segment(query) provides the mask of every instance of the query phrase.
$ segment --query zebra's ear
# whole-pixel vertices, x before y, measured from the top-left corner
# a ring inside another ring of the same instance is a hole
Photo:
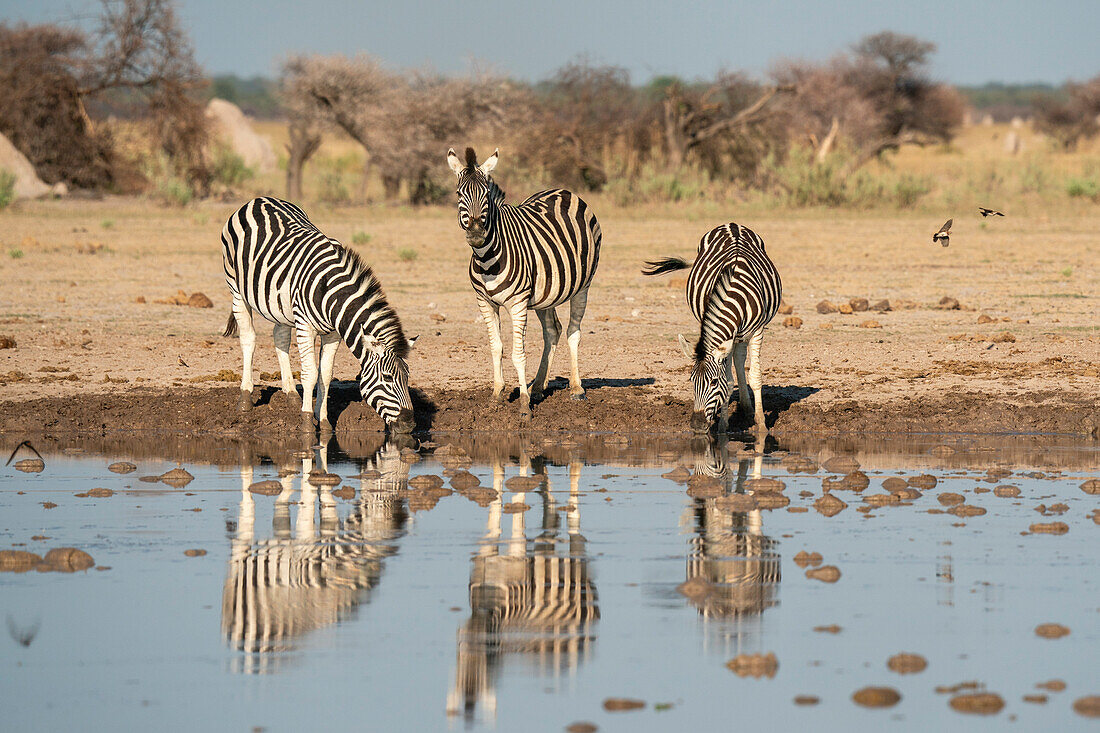
[[[679,334],[678,339],[683,354],[689,359],[694,361],[694,350],[686,339],[683,334]]]
[[[465,167],[460,160],[452,148],[448,150],[447,159],[450,169],[457,175],[459,175]]]
[[[419,337],[419,334],[408,339],[407,342],[408,347],[411,351]]]
[[[495,167],[498,161],[499,155],[499,149],[495,149],[493,154],[486,159],[479,167],[480,171],[487,176]]]
[[[714,354],[719,360],[723,361],[728,358],[733,349],[734,343],[732,339],[720,343],[714,353]]]

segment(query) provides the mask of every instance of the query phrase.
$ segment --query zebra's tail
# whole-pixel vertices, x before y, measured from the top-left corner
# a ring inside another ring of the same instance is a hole
[[[237,335],[238,329],[236,318],[234,313],[231,311],[225,328],[223,332],[223,337],[229,337]]]
[[[646,267],[641,270],[643,275],[652,276],[689,268],[690,266],[686,261],[680,258],[666,258],[659,260],[646,262]]]

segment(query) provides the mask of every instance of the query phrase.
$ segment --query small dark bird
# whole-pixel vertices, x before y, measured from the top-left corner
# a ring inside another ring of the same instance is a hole
[[[939,243],[944,247],[949,246],[949,237],[951,228],[953,223],[953,219],[949,219],[933,236],[933,243]]]
[[[6,618],[8,632],[12,639],[22,646],[29,647],[33,641],[39,629],[41,620],[39,618],[29,626],[24,628],[18,627],[10,614]]]
[[[987,208],[983,207],[979,207],[980,214],[984,217],[995,216],[999,216],[1003,217],[1005,216],[1002,212]]]
[[[14,448],[5,465],[5,466],[11,463],[17,453],[18,453],[19,449],[25,446],[37,456],[40,460],[44,460],[41,455],[28,440],[24,440]]]
[[[183,360],[181,355],[178,355],[177,360],[178,358],[178,363],[179,365],[184,367],[188,367],[189,365]]]

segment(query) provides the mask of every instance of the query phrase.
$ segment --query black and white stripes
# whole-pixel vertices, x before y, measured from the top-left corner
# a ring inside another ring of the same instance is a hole
[[[252,311],[275,323],[274,336],[285,393],[297,397],[289,360],[290,337],[295,328],[302,365],[303,398],[303,423],[312,426],[314,389],[319,376],[314,346],[317,335],[321,338],[320,375],[321,389],[316,418],[327,425],[327,398],[336,346],[343,339],[361,365],[359,380],[363,400],[399,431],[411,431],[414,420],[408,388],[407,356],[414,339],[407,341],[397,315],[386,300],[377,277],[358,255],[325,235],[313,225],[299,207],[268,196],[249,201],[229,218],[222,232],[223,258],[226,280],[233,297],[233,315],[226,329],[226,336],[239,329],[244,360],[241,408],[251,407],[252,363],[255,340]]]
[[[693,359],[692,379],[695,401],[691,427],[703,432],[716,422],[720,431],[726,430],[725,408],[728,403],[732,364],[737,370],[740,414],[747,418],[749,406],[745,369],[746,357],[750,357],[747,383],[753,392],[755,404],[755,424],[758,430],[765,430],[759,352],[764,328],[778,310],[782,293],[781,279],[759,236],[747,228],[731,223],[712,229],[701,239],[696,259],[687,279],[687,299],[692,312],[701,325],[699,337],[693,350],[681,334],[680,341],[686,355]],[[683,259],[667,258],[649,263],[643,274],[654,275],[690,267]]]
[[[450,149],[447,161],[458,178],[458,215],[472,251],[468,274],[490,338],[494,373],[494,399],[503,400],[503,378],[499,310],[504,305],[513,323],[512,360],[519,380],[521,412],[529,413],[530,397],[541,397],[562,327],[553,309],[567,300],[570,304],[570,319],[566,330],[571,358],[571,394],[578,399],[585,397],[577,366],[581,322],[586,308],[588,291],[598,263],[602,235],[599,224],[584,201],[568,190],[556,189],[537,193],[516,207],[504,202],[505,194],[489,177],[498,160],[497,151],[478,166],[473,149],[467,147],[465,163]],[[528,309],[535,311],[543,327],[544,349],[539,368],[528,392],[523,342]]]

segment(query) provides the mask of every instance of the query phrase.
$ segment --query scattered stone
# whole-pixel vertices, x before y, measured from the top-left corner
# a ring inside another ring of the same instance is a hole
[[[542,481],[539,477],[533,476],[513,476],[505,481],[505,486],[513,492],[523,492],[536,490],[541,486]]]
[[[1061,638],[1070,634],[1070,629],[1063,625],[1056,623],[1047,623],[1038,625],[1035,629],[1036,636],[1049,639],[1056,639]]]
[[[892,493],[905,488],[908,486],[906,480],[898,477],[890,477],[883,480],[882,485],[884,489]]]
[[[0,349],[14,349],[17,345],[15,339],[9,336],[0,335]]]
[[[807,570],[805,574],[807,578],[818,580],[825,583],[835,583],[841,578],[841,572],[837,567],[832,565],[827,565],[820,567]]]
[[[853,313],[852,307],[847,303],[842,303],[836,306],[836,310],[841,314],[849,315]]]
[[[1043,533],[1061,535],[1067,533],[1069,529],[1068,525],[1063,522],[1053,522],[1049,523],[1034,523],[1029,526],[1030,533]]]
[[[959,310],[961,307],[959,301],[956,299],[945,295],[938,303],[937,308],[943,310]]]
[[[13,466],[16,470],[27,473],[37,473],[43,471],[45,467],[44,461],[39,458],[27,458],[15,462]]]
[[[1058,679],[1054,679],[1044,682],[1037,683],[1035,686],[1040,689],[1045,689],[1054,692],[1060,692],[1065,690],[1067,686],[1063,680]]]
[[[948,686],[935,686],[934,691],[939,694],[954,694],[966,690],[979,690],[984,686],[976,681],[966,681]]]
[[[849,300],[849,305],[854,312],[864,312],[869,310],[869,301],[865,298],[853,298]]]
[[[1090,495],[1100,495],[1100,479],[1093,478],[1095,479],[1089,479],[1080,484],[1081,490]]]
[[[901,699],[900,693],[894,688],[869,686],[856,691],[852,696],[852,700],[857,704],[864,707],[875,708],[880,708],[891,707],[897,704]]]
[[[887,668],[899,674],[913,674],[923,672],[927,667],[927,660],[919,654],[909,653],[899,653],[889,658],[887,662]]]
[[[75,497],[80,498],[106,498],[114,495],[114,491],[106,488],[94,488],[84,492],[75,494]]]
[[[187,486],[195,477],[183,468],[177,467],[159,476],[159,481],[178,489]]]
[[[605,711],[612,712],[631,711],[645,708],[646,704],[644,701],[627,698],[608,698],[603,701],[603,707]]]
[[[436,475],[424,474],[415,477],[409,480],[408,485],[415,489],[424,490],[441,488],[444,484],[442,477]],[[454,486],[454,481],[452,478],[452,486]],[[472,475],[467,472],[466,475]]]
[[[744,494],[731,494],[727,496],[717,498],[715,502],[716,509],[725,512],[743,513],[752,511],[758,508],[758,501],[752,496]]]
[[[459,470],[450,479],[450,483],[453,488],[460,491],[471,489],[480,486],[480,480],[476,476],[465,470]]]
[[[668,479],[680,483],[686,483],[692,475],[690,471],[685,465],[678,465],[673,469],[662,475],[662,478]]]
[[[786,487],[785,483],[780,480],[772,478],[757,478],[747,480],[744,484],[746,489],[756,494],[765,493],[775,493],[782,492]]]
[[[1019,497],[1021,493],[1019,488],[1013,485],[1002,485],[996,487],[993,491],[994,495],[1000,498],[1014,498]]]
[[[796,554],[793,560],[799,567],[804,568],[811,565],[816,567],[823,562],[823,556],[817,552],[809,553],[803,550]]]
[[[279,495],[282,491],[282,486],[278,481],[272,480],[262,480],[264,481],[254,482],[248,487],[248,491],[251,493],[267,496]]]
[[[213,302],[204,294],[200,292],[194,292],[189,297],[187,301],[187,306],[195,308],[213,308]]]
[[[812,695],[796,695],[793,700],[794,704],[801,706],[808,706],[817,705],[820,701],[819,697]]]
[[[814,632],[836,634],[842,632],[842,627],[838,625],[834,624],[824,625],[813,627]]]
[[[810,459],[803,456],[791,455],[783,459],[782,465],[790,474],[804,473],[811,474],[817,472],[818,468],[817,464]]]
[[[881,324],[874,320],[865,320],[859,324],[859,327],[864,328],[873,329],[882,328]]]
[[[984,324],[988,323],[995,322],[995,319],[984,313],[978,316],[977,323],[980,324]]]
[[[307,478],[308,483],[315,486],[335,486],[341,484],[342,478],[338,475],[333,473],[329,473],[319,469],[313,469],[309,474]]]
[[[508,514],[523,513],[531,509],[529,504],[518,502],[510,502],[512,503],[507,503],[502,506],[502,512]]]
[[[987,510],[978,506],[966,504],[958,504],[949,508],[948,513],[960,517],[966,517],[981,516],[987,513]]]
[[[783,321],[783,326],[789,328],[796,329],[800,329],[803,324],[803,319],[797,316],[787,316]]]
[[[188,557],[198,557],[205,556],[208,552],[204,549],[188,549],[184,551],[184,555]]]
[[[793,307],[787,304],[785,300],[781,300],[778,310],[778,314],[783,315],[789,315],[793,313]]]
[[[91,568],[95,565],[93,558],[87,553],[76,548],[63,547],[49,550],[39,565],[34,568],[40,572],[52,571],[70,573]]]
[[[742,678],[748,677],[759,678],[763,677],[774,678],[778,668],[778,662],[774,653],[770,652],[766,654],[742,654],[726,662],[726,667]]]
[[[1079,698],[1073,704],[1074,711],[1080,715],[1086,717],[1095,718],[1100,717],[1100,695],[1093,695]]]
[[[113,463],[108,466],[108,470],[117,474],[127,474],[136,471],[137,467],[135,464],[129,462],[121,461]]]
[[[757,503],[760,509],[770,510],[782,508],[789,505],[790,499],[782,494],[776,493],[769,493],[756,496]]]
[[[1044,694],[1032,694],[1030,695],[1024,695],[1022,698],[1024,702],[1035,704],[1046,704],[1048,701],[1048,696]]]
[[[869,478],[864,472],[856,470],[849,473],[839,479],[830,477],[824,478],[822,485],[825,490],[848,490],[857,492],[861,492],[869,486],[870,482]]]
[[[834,516],[844,510],[848,505],[844,502],[835,496],[827,493],[814,502],[814,508],[820,513],[828,517]]]
[[[889,312],[893,310],[890,303],[889,299],[883,299],[878,301],[871,306],[871,310],[878,312]]]
[[[873,506],[879,506],[896,505],[901,503],[901,499],[898,495],[882,493],[880,494],[863,495],[863,501]]]
[[[999,713],[1004,708],[1004,701],[999,694],[988,692],[975,692],[977,693],[960,694],[951,698],[949,702],[950,707],[957,712],[968,714],[991,715]]]
[[[38,554],[20,550],[0,550],[0,572],[11,572],[20,573],[29,571],[42,562],[42,558]]]
[[[355,489],[349,486],[345,486],[332,492],[333,496],[342,500],[351,501],[355,496]]]
[[[687,492],[688,496],[697,499],[705,499],[716,498],[722,495],[724,488],[721,482],[716,478],[707,476],[703,474],[696,473],[689,479]]]
[[[922,474],[907,479],[907,484],[920,490],[929,490],[933,488],[937,485],[937,480],[934,476],[927,474]]]
[[[1006,331],[994,336],[991,340],[994,343],[1014,343],[1016,339],[1015,335],[1010,332]]]
[[[827,300],[822,300],[816,305],[816,309],[819,314],[828,314],[836,312],[837,310],[836,306]]]
[[[961,504],[965,502],[965,497],[960,494],[952,492],[942,492],[937,497],[938,502],[945,506],[951,506]]]
[[[58,505],[55,503],[50,501],[40,502],[44,509],[49,509],[56,508]]]
[[[579,721],[568,725],[565,729],[566,733],[595,733],[598,731],[598,727],[591,723],[584,721]]]
[[[821,467],[826,471],[832,473],[847,474],[859,469],[860,465],[852,456],[843,455],[831,457],[823,463]]]

